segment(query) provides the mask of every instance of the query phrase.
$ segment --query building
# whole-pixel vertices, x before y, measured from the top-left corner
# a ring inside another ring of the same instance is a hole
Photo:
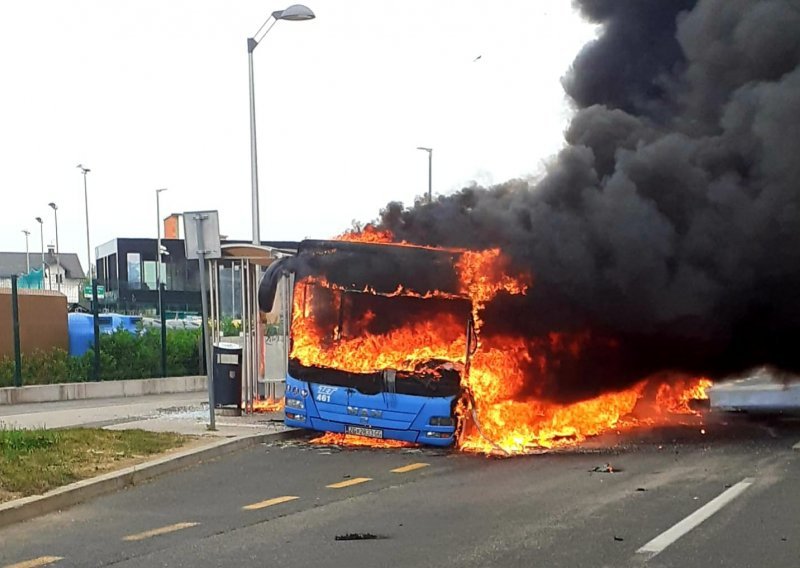
[[[54,246],[50,245],[44,256],[44,262],[45,266],[43,288],[47,290],[60,291],[66,295],[68,303],[79,303],[82,289],[87,280],[77,253],[62,253],[56,255]],[[0,252],[0,287],[10,287],[11,277],[15,275],[20,276],[28,273],[28,264],[32,271],[42,268],[42,253],[29,253],[27,260],[25,252]]]
[[[98,284],[105,286],[104,309],[123,313],[154,314],[158,311],[158,291],[156,285],[156,258],[157,238],[116,238],[95,248]],[[200,314],[201,308],[199,269],[198,261],[186,259],[185,244],[183,238],[162,238],[161,280],[164,289],[163,294],[164,311],[171,317],[179,313]],[[222,314],[231,317],[241,317],[241,298],[239,294],[241,283],[238,267],[221,267],[219,278],[219,297]],[[271,246],[290,253],[296,251],[297,242],[265,242],[264,246]],[[223,244],[238,244],[246,241],[223,240]],[[165,219],[165,226],[173,216]],[[180,234],[166,231],[167,235]]]
[[[158,293],[156,285],[156,254],[157,240],[153,238],[116,238],[95,248],[98,284],[105,286],[104,306],[108,309],[125,313],[141,313],[156,312],[158,305]],[[165,311],[198,313],[200,304],[198,263],[186,260],[183,239],[162,239],[161,281],[164,285],[163,301]]]

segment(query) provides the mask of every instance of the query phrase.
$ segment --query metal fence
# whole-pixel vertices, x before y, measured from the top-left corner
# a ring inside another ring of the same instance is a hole
[[[9,279],[3,279],[0,285],[3,289],[0,292],[0,300],[2,300],[2,312],[6,312],[7,316],[1,319],[7,320],[10,314],[11,322],[6,321],[6,326],[10,326],[10,337],[13,351],[14,361],[13,381],[15,386],[21,386],[22,382],[21,375],[22,366],[21,355],[21,345],[19,315],[18,286],[18,280],[17,276],[13,276]],[[0,333],[0,339],[4,344],[8,343],[8,329],[4,333]],[[4,352],[7,350],[7,346],[5,346]]]
[[[260,314],[257,301],[259,268],[246,257],[227,261],[238,266],[240,277],[237,281],[216,262],[208,266],[212,284],[209,295],[212,309],[208,328],[204,329],[200,318],[170,312],[167,305],[154,317],[138,314],[129,316],[117,310],[107,313],[108,306],[98,299],[96,283],[80,287],[82,305],[68,302],[64,294],[51,289],[39,270],[7,278],[0,278],[0,387],[65,382],[155,377],[181,374],[190,375],[206,373],[205,340],[202,336],[208,334],[211,343],[234,342],[243,346],[244,402],[249,409],[255,399],[282,399],[289,345],[287,340],[290,292],[281,289],[279,306],[273,314]],[[133,340],[114,334],[123,319],[127,322],[124,328],[135,336]],[[222,286],[223,279],[239,286],[231,300],[231,289]],[[129,353],[120,353],[120,346],[129,348]],[[244,307],[248,308],[239,314],[232,310]]]
[[[24,287],[35,285],[35,278],[15,277],[0,278],[0,387],[66,382],[158,377],[201,374],[205,372],[202,343],[191,330],[199,330],[200,325],[177,326],[160,318],[147,318],[102,312],[97,298],[96,285],[87,286],[90,308],[77,310],[75,304],[68,304],[66,297],[58,291]],[[116,334],[120,328],[132,333]],[[167,338],[167,328],[172,333],[175,328],[180,328]]]

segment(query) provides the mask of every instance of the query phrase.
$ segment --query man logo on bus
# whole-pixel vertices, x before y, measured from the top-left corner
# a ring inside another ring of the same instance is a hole
[[[358,416],[365,418],[369,417],[376,418],[382,418],[382,410],[361,408],[352,406],[347,406],[347,412],[349,415]]]

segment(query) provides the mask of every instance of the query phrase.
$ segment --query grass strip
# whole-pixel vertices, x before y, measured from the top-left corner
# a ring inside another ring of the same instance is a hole
[[[0,502],[20,497],[43,493],[57,487],[130,465],[136,461],[183,445],[190,438],[179,434],[154,432],[139,430],[108,430],[93,428],[75,428],[54,430],[36,429],[29,430],[13,429],[0,429]]]

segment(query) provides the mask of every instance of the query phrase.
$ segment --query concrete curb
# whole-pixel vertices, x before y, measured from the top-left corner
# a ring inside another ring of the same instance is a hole
[[[34,385],[19,387],[0,387],[0,405],[6,405],[74,400],[127,397],[134,397],[155,394],[165,394],[206,391],[207,387],[207,376],[195,376],[137,379],[93,382],[63,383],[44,385]]]
[[[240,450],[265,442],[295,438],[304,434],[305,430],[293,429],[275,433],[263,433],[247,436],[220,440],[207,446],[180,451],[134,466],[70,484],[53,490],[41,495],[27,497],[0,504],[0,527],[20,522],[55,511],[62,510],[93,498],[139,484],[146,480],[195,465]]]

